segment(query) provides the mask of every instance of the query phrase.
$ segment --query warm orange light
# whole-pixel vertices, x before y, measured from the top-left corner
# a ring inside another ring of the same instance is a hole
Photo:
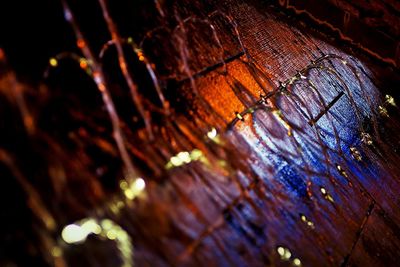
[[[138,53],[137,51],[137,54],[139,61],[144,61],[145,59],[143,54],[140,50]]]
[[[82,69],[86,69],[88,67],[88,63],[87,60],[82,58],[80,61],[80,66]]]
[[[78,41],[77,39],[77,46],[80,48],[84,48],[86,44],[84,40],[83,39],[79,39]]]
[[[106,91],[106,88],[104,84],[103,83],[99,83],[101,84],[98,84],[98,89],[102,92]]]

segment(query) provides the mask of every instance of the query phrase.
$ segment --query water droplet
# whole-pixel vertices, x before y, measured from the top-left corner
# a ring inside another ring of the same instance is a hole
[[[244,121],[244,119],[242,115],[238,112],[235,112],[235,115],[239,120]]]
[[[370,134],[368,133],[362,132],[361,135],[361,140],[364,144],[371,145],[373,144],[372,138]]]
[[[179,152],[177,156],[180,160],[180,161],[185,163],[189,163],[191,162],[191,158],[189,152],[185,151],[186,152]]]
[[[57,67],[58,66],[58,62],[57,59],[53,58],[50,58],[49,63],[52,67]]]
[[[174,157],[171,157],[170,161],[174,166],[178,166],[182,165],[182,162],[180,158],[176,156],[172,156]]]
[[[291,255],[292,255],[290,251],[288,250],[290,249],[286,249],[286,250],[282,258],[286,260],[290,259]]]
[[[394,98],[390,95],[385,95],[385,103],[390,104],[388,105],[396,106],[396,104]]]
[[[281,247],[279,247],[278,246],[277,251],[280,256],[283,256],[285,252],[285,248]]]
[[[296,266],[301,266],[301,262],[300,259],[296,258],[293,260],[293,264]]]
[[[359,151],[354,147],[350,147],[350,151],[352,156],[355,160],[360,161],[362,160],[362,157]]]
[[[334,203],[333,197],[330,195],[324,187],[321,187],[320,190],[325,199],[331,202],[332,203]]]
[[[314,229],[314,223],[310,220],[303,214],[300,214],[301,221],[305,223],[306,225],[312,229]]]
[[[80,243],[85,241],[89,233],[90,232],[88,232],[80,226],[76,224],[71,224],[69,225],[68,225],[63,229],[61,234],[62,238],[66,243],[71,244],[76,243]]]
[[[278,247],[277,248],[277,252],[280,256],[282,260],[288,260],[290,259],[292,254],[291,253],[289,249],[285,247],[280,246]]]
[[[385,117],[389,117],[389,115],[387,109],[384,107],[379,105],[378,107],[378,111],[380,115]]]
[[[217,136],[217,130],[213,127],[207,134],[208,138],[213,139]]]
[[[344,169],[340,166],[341,165],[336,164],[336,167],[339,173],[343,176],[347,178],[348,176]]]

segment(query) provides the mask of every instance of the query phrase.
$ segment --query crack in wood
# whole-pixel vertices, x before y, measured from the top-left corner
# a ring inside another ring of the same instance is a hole
[[[348,266],[349,261],[352,254],[360,238],[370,216],[371,215],[376,203],[373,199],[372,201],[368,208],[365,216],[356,234],[356,238],[353,244],[348,255],[344,257],[344,259],[341,265],[341,267],[345,267]]]
[[[208,66],[197,72],[192,76],[193,79],[196,79],[200,77],[204,76],[209,73],[220,67],[221,67],[225,64],[229,63],[239,58],[244,55],[244,52],[243,51],[236,54],[225,59],[221,63],[221,61],[213,65]],[[186,77],[182,79],[177,81],[179,83],[183,83],[189,80],[190,78],[190,77]]]
[[[344,93],[342,90],[320,113],[313,119],[312,119],[308,122],[310,126],[311,126],[315,125],[322,116],[326,114],[329,110],[344,94]]]

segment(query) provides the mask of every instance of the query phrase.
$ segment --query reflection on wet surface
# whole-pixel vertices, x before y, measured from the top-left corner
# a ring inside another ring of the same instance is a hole
[[[55,266],[162,266],[316,266],[363,265],[368,258],[377,265],[391,265],[397,258],[400,216],[398,205],[399,171],[397,167],[399,126],[396,99],[375,85],[372,71],[364,62],[297,28],[291,26],[273,9],[266,13],[252,5],[230,1],[231,14],[220,11],[182,19],[177,13],[175,27],[163,26],[147,33],[141,42],[121,37],[105,3],[101,0],[102,11],[112,38],[98,56],[90,48],[68,5],[64,1],[65,17],[73,26],[83,57],[66,53],[51,58],[45,76],[49,80],[57,74],[63,60],[73,60],[85,75],[87,91],[53,91],[45,86],[29,100],[28,108],[21,90],[2,92],[1,102],[5,104],[4,111],[19,119],[24,130],[4,127],[4,140],[18,131],[11,143],[0,142],[0,165],[21,184],[35,218],[42,248]],[[150,40],[166,38],[165,34],[176,45],[166,51],[166,63],[162,66],[153,63],[156,52],[148,52]],[[108,73],[102,62],[111,48],[115,50],[119,74]],[[2,82],[14,82],[14,73],[8,70]],[[138,78],[149,81],[147,91],[142,89]],[[140,77],[130,74],[136,68],[144,72]],[[40,179],[44,179],[50,188],[42,189]],[[34,158],[32,165],[20,167]],[[158,4],[159,14],[166,14]],[[233,41],[226,45],[227,35]],[[387,230],[393,234],[384,237]]]

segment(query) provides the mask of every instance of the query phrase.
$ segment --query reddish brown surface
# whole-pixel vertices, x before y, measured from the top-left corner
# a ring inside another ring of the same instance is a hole
[[[279,2],[283,7],[295,13],[303,15],[315,23],[323,25],[333,34],[359,47],[374,56],[395,65],[399,66],[400,58],[400,45],[399,41],[400,31],[400,6],[398,1],[392,0],[378,0],[366,1],[362,0],[354,1],[343,1],[339,0],[323,1],[317,1],[313,0],[309,1],[285,0]]]
[[[305,266],[339,266],[348,264],[358,266],[394,266],[397,260],[396,253],[379,254],[381,250],[395,251],[399,244],[399,233],[395,225],[400,222],[399,218],[397,190],[399,186],[398,178],[387,174],[378,167],[374,167],[371,161],[357,164],[358,173],[352,173],[349,179],[351,183],[342,181],[334,187],[321,177],[312,178],[316,206],[293,194],[284,181],[279,182],[276,171],[267,170],[263,163],[268,165],[268,149],[263,148],[263,137],[255,135],[253,127],[259,123],[248,118],[245,123],[239,122],[238,129],[251,144],[251,149],[256,153],[253,164],[264,170],[266,191],[272,190],[272,195],[262,196],[263,188],[259,191],[251,186],[248,191],[249,199],[244,196],[234,200],[235,205],[225,204],[218,208],[206,201],[207,190],[193,179],[180,175],[175,179],[183,190],[193,197],[196,204],[207,217],[208,226],[194,235],[194,241],[188,243],[189,249],[178,250],[178,246],[171,247],[171,240],[165,242],[162,247],[166,255],[176,255],[178,261],[171,257],[172,265],[195,266],[262,266],[266,265],[291,266],[289,262],[282,261],[276,253],[276,247],[281,245],[290,248],[294,256],[300,258]],[[312,34],[303,28],[294,26],[295,22],[287,20],[272,9],[262,8],[247,3],[232,1],[226,5],[238,22],[245,46],[261,67],[276,84],[294,75],[297,71],[324,54],[332,53],[348,57],[347,53]],[[213,71],[196,79],[197,88],[215,111],[227,122],[235,118],[235,111],[240,111],[245,108],[239,97],[249,98],[249,92],[256,100],[262,91],[250,74],[241,60],[237,59],[227,65],[228,72],[241,83],[248,93],[242,91],[236,95],[229,86],[231,79]],[[331,107],[332,114],[336,114],[335,123],[344,139],[354,131],[348,99],[344,97]],[[314,77],[326,101],[331,101],[335,96],[331,78],[321,75]],[[336,63],[332,63],[333,67],[344,76],[353,91],[358,91],[358,83],[348,71]],[[238,195],[233,186],[230,190],[226,182],[217,180],[212,182],[216,188],[220,187],[230,195]],[[202,119],[209,120],[198,99],[188,97]],[[335,204],[328,203],[320,194],[318,186],[323,186],[334,196]],[[299,219],[300,212],[316,222],[315,230],[308,229]],[[362,75],[362,81],[372,97],[378,91],[367,77]],[[201,44],[209,43],[210,39],[201,35],[201,31],[193,31],[190,38],[195,38],[197,33]],[[250,199],[260,202],[262,214],[258,214],[251,208]],[[290,139],[283,139],[281,145],[281,152],[286,149],[290,150]],[[240,48],[227,44],[228,50],[233,54],[240,52]],[[387,221],[375,214],[382,208],[386,211]],[[262,233],[252,232],[250,224],[255,224],[262,229]],[[389,230],[392,237],[389,241],[379,237]],[[317,104],[310,98],[305,102],[315,109]],[[321,119],[321,128],[326,127],[326,116]],[[190,91],[188,80],[184,86],[186,92]],[[264,121],[273,120],[270,116],[262,117]],[[287,115],[292,116],[297,112],[288,110]],[[371,236],[375,229],[382,232]],[[355,100],[360,104],[364,101],[360,98]],[[312,130],[302,123],[308,132]],[[371,160],[380,161],[372,156]],[[246,222],[246,216],[252,217]]]
[[[152,50],[144,45],[143,53],[154,61],[164,90],[176,112],[172,117],[154,116],[155,139],[151,140],[142,128],[140,115],[132,111],[133,104],[124,80],[120,82],[112,67],[106,69],[111,86],[101,84],[99,93],[94,85],[69,85],[67,90],[42,88],[36,92],[39,108],[33,110],[34,124],[18,111],[18,91],[2,90],[2,109],[13,116],[4,116],[0,155],[2,169],[7,176],[32,183],[43,203],[34,202],[30,212],[44,206],[55,219],[55,225],[46,228],[46,210],[38,213],[32,223],[42,246],[29,248],[39,255],[44,255],[58,267],[62,257],[71,266],[120,266],[121,259],[115,242],[91,235],[86,243],[69,246],[58,237],[63,226],[85,217],[110,218],[123,227],[133,240],[135,266],[293,266],[295,257],[300,259],[303,266],[396,266],[398,257],[400,212],[398,208],[400,184],[399,169],[399,113],[396,107],[388,107],[388,119],[375,111],[383,103],[386,90],[399,84],[399,74],[391,67],[334,42],[327,36],[319,34],[305,24],[259,1],[228,0],[220,2],[183,1],[176,11],[184,18],[188,15],[206,17],[216,9],[226,13],[216,13],[205,23],[196,19],[178,20],[180,29],[174,31],[163,28],[151,37],[160,50]],[[133,200],[127,200],[118,188],[124,171],[113,136],[119,134],[111,125],[100,94],[109,88],[119,116],[115,119],[120,123],[129,159],[146,181],[146,194]],[[241,112],[265,95],[306,67],[329,53],[340,57],[322,61],[324,65],[303,74],[315,84],[316,91],[302,81],[295,85],[287,84],[286,89],[269,100],[269,109],[255,111],[232,124],[237,112]],[[201,149],[208,160],[197,161],[170,169],[165,168],[171,156],[195,148]],[[140,83],[145,75],[133,75],[143,96],[153,90],[151,84]],[[235,20],[246,52],[242,50],[232,24],[222,14],[230,13]],[[218,141],[211,140],[205,134],[214,126],[222,138]],[[373,143],[368,145],[361,141],[361,131],[371,132]],[[284,260],[276,249],[281,246],[291,249],[291,256]],[[63,255],[51,255],[51,250],[56,243],[64,251]],[[14,81],[12,75],[6,75],[3,81],[7,90]],[[349,152],[350,147],[356,148],[363,157],[359,161]],[[219,45],[210,27],[210,21],[214,24],[223,50]],[[32,133],[28,136],[14,134],[23,132],[23,123]],[[221,58],[229,59],[224,73]],[[358,76],[352,73],[347,66],[355,66]],[[398,100],[398,92],[391,91]],[[8,118],[17,118],[18,124]],[[122,205],[116,208],[117,199]],[[51,69],[56,76],[58,69]],[[187,74],[194,74],[192,81]]]

